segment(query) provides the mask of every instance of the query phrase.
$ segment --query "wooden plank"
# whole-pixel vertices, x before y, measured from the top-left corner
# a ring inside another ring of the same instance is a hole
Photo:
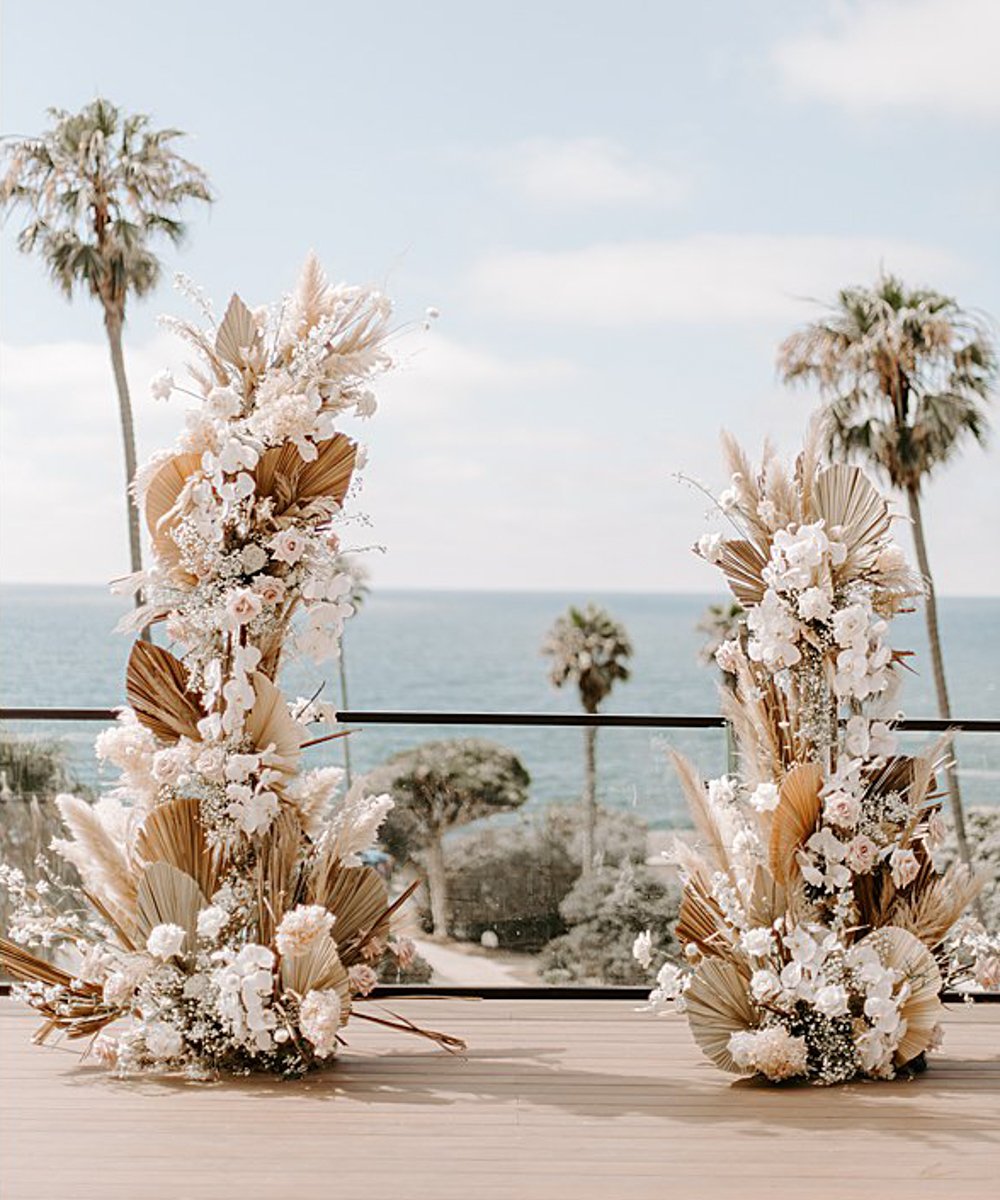
[[[206,1200],[235,1194],[246,1200],[332,1194],[376,1200],[561,1200],[629,1200],[661,1196],[815,1198],[893,1197],[995,1197],[1000,1150],[1000,1011],[994,1006],[959,1007],[947,1016],[945,1048],[926,1075],[914,1081],[827,1089],[804,1086],[768,1087],[724,1077],[700,1056],[681,1018],[652,1019],[627,1002],[413,1001],[393,1005],[414,1018],[465,1037],[471,1049],[461,1060],[372,1026],[351,1026],[351,1045],[334,1068],[297,1083],[255,1078],[204,1085],[157,1079],[115,1080],[79,1058],[76,1049],[30,1046],[33,1018],[10,1001],[0,1002],[0,1194],[7,1200],[134,1200]]]

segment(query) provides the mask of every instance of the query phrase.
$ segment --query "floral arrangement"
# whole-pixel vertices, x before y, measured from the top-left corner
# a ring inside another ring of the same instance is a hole
[[[341,413],[370,414],[376,406],[368,384],[387,367],[389,303],[378,291],[328,284],[316,260],[310,257],[294,294],[275,309],[251,310],[235,295],[216,327],[209,304],[199,300],[211,330],[176,321],[172,325],[200,353],[190,393],[198,400],[174,449],[152,458],[133,483],[152,541],[152,566],[126,583],[142,595],[132,625],[161,627],[179,655],[143,639],[132,647],[125,683],[129,706],[97,741],[97,755],[120,769],[120,784],[93,804],[66,794],[56,799],[68,834],[51,848],[78,869],[81,888],[57,887],[50,873],[34,883],[7,867],[0,874],[16,905],[9,940],[0,941],[0,962],[18,981],[19,996],[44,1016],[39,1041],[56,1029],[91,1041],[94,1054],[119,1071],[180,1070],[195,1078],[260,1070],[296,1075],[332,1058],[351,1014],[428,1036],[451,1049],[462,1044],[397,1017],[357,1013],[356,1002],[372,991],[380,959],[393,953],[404,966],[413,946],[391,936],[391,918],[407,894],[390,904],[384,882],[361,862],[392,802],[354,787],[335,804],[342,774],[334,768],[302,769],[302,750],[321,741],[307,726],[333,715],[315,700],[287,703],[275,683],[283,654],[291,647],[320,661],[337,653],[351,581],[334,529],[361,455],[356,443],[335,427]],[[164,397],[179,389],[167,373],[153,381],[154,393]]]
[[[716,501],[733,534],[706,533],[695,552],[720,568],[745,614],[738,636],[718,646],[717,661],[736,683],[722,698],[737,739],[740,774],[703,782],[688,761],[674,757],[697,831],[696,845],[677,838],[672,854],[684,884],[677,933],[686,961],[661,967],[649,1004],[655,1012],[673,1006],[686,1012],[694,1037],[706,1055],[723,1070],[780,1081],[797,1077],[831,1085],[860,1076],[889,1079],[902,1069],[918,1069],[938,1043],[942,989],[996,985],[1000,972],[1000,940],[963,914],[983,883],[962,863],[939,873],[930,854],[945,834],[935,779],[947,756],[947,740],[920,757],[898,753],[891,708],[906,654],[889,646],[889,621],[922,591],[891,531],[890,509],[858,467],[820,465],[813,444],[807,445],[790,474],[770,451],[755,471],[735,442],[725,439],[732,484]],[[638,937],[633,954],[648,968],[654,960],[652,936]]]

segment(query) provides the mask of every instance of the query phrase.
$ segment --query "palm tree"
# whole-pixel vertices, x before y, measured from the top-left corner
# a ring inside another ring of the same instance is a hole
[[[360,563],[345,556],[340,559],[341,565],[350,576],[351,587],[346,597],[347,601],[356,612],[362,607],[370,591],[367,569]],[[348,686],[345,655],[346,634],[341,636],[338,663],[341,711],[349,711]],[[346,785],[350,788],[352,781],[352,773],[349,744],[350,737],[341,738],[343,747]]]
[[[212,201],[206,177],[200,169],[174,152],[171,145],[184,134],[174,129],[153,130],[145,113],[126,115],[106,100],[98,97],[76,114],[57,109],[47,110],[53,124],[39,136],[9,139],[3,148],[0,205],[5,215],[20,207],[28,218],[17,239],[20,251],[39,254],[54,281],[69,299],[78,286],[101,304],[118,398],[128,489],[136,470],[134,426],[122,344],[127,298],[146,295],[159,280],[161,265],[150,245],[160,235],[177,244],[186,229],[176,215],[186,200]],[[131,570],[141,571],[140,525],[136,503],[126,490]]]
[[[618,680],[626,681],[630,674],[625,662],[633,653],[626,630],[603,609],[591,603],[583,611],[573,606],[556,620],[543,642],[542,653],[552,660],[549,679],[558,689],[571,682],[578,687],[582,708],[589,714],[595,714]],[[588,876],[594,868],[597,807],[596,798],[596,726],[587,726],[584,731],[585,764],[584,779],[584,815],[582,873]]]
[[[907,498],[917,558],[926,593],[925,613],[939,713],[944,720],[951,716],[942,652],[935,593],[922,522],[921,497],[923,483],[970,439],[983,445],[987,431],[986,407],[997,372],[996,344],[984,321],[963,309],[950,297],[928,289],[908,290],[900,279],[883,273],[872,287],[846,287],[826,317],[792,334],[779,349],[779,370],[785,381],[815,380],[825,401],[827,449],[830,456],[864,460]],[[947,775],[958,844],[966,863],[969,855],[956,767],[952,764]]]

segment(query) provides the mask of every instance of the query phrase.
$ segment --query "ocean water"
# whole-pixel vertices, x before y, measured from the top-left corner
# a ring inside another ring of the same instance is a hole
[[[691,714],[717,712],[716,672],[698,663],[700,638],[694,627],[706,604],[721,597],[674,595],[377,591],[347,627],[344,653],[351,709],[567,712],[577,707],[573,693],[551,689],[539,648],[549,624],[571,603],[600,602],[627,626],[634,648],[632,679],[618,686],[605,707],[610,712]],[[131,640],[112,631],[126,604],[101,588],[6,585],[0,588],[0,702],[6,706],[111,707],[123,703],[124,668]],[[723,731],[603,730],[598,737],[599,790],[604,803],[634,810],[656,828],[683,821],[683,805],[666,758],[671,746],[691,755],[707,775],[726,768]],[[350,736],[352,766],[363,771],[399,749],[433,737],[476,735],[514,748],[531,775],[531,806],[569,802],[579,797],[582,773],[582,730],[570,728],[368,726]],[[953,711],[957,716],[1000,718],[1000,598],[942,600],[941,616]],[[1000,735],[962,735],[959,746],[961,777],[968,804],[1000,804]],[[899,701],[909,717],[936,716],[922,616],[913,613],[895,622],[893,644],[916,652]],[[91,746],[99,725],[23,723],[20,731],[64,740],[73,774],[92,785],[102,782]],[[292,662],[281,682],[290,695],[311,695],[322,683],[323,697],[341,706],[336,666]],[[311,763],[341,762],[341,743],[310,750]]]

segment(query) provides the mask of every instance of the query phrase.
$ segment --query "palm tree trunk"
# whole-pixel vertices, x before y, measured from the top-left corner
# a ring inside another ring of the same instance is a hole
[[[589,876],[594,868],[596,845],[596,820],[597,814],[596,791],[596,745],[597,727],[589,726],[584,729],[585,751],[585,765],[583,807],[582,851],[581,872],[583,876]]]
[[[338,666],[341,701],[341,711],[349,711],[347,679],[345,661],[345,638],[341,638]],[[346,788],[350,788],[352,781],[352,775],[349,744],[350,737],[342,738],[345,772]]]
[[[935,590],[927,553],[918,490],[912,486],[906,489],[918,566],[925,586],[925,617],[940,719],[949,720],[951,715],[940,637]],[[959,853],[964,862],[969,863],[970,857],[957,771],[957,759],[953,748],[950,763],[946,770],[950,800]]]
[[[424,848],[423,858],[430,906],[433,932],[435,936],[447,937],[449,911],[446,874],[442,841],[440,835],[434,834]]]
[[[126,473],[126,495],[131,571],[135,573],[142,570],[140,528],[138,508],[130,489],[136,473],[136,457],[134,423],[129,390],[125,368],[122,341],[122,316],[115,312],[106,309],[105,320],[118,399]],[[143,601],[138,591],[134,597],[137,608]],[[148,634],[144,629],[143,636]]]

